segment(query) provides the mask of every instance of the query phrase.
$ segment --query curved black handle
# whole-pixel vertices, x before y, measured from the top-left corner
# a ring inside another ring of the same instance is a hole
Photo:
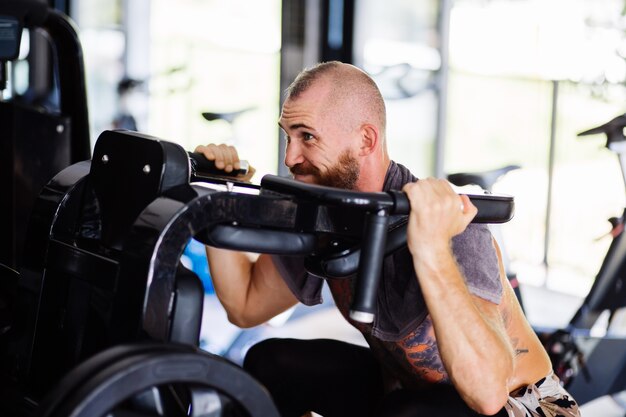
[[[235,226],[218,224],[196,237],[200,242],[213,246],[226,249],[259,253],[289,255],[303,255],[308,254],[314,251],[316,247],[316,236],[311,233],[294,233],[286,231],[247,227],[239,225]]]
[[[385,192],[363,192],[305,183],[288,178],[268,174],[261,179],[261,188],[267,190],[291,196],[300,201],[309,201],[317,204],[340,207],[351,207],[370,212],[376,212],[382,209],[386,210],[391,215],[408,215],[410,208],[408,199],[402,191],[396,190]],[[478,208],[478,212],[472,223],[503,223],[508,221],[513,217],[514,209],[514,202],[513,197],[505,195],[487,194],[467,194],[471,201]]]
[[[514,212],[514,199],[512,196],[497,194],[466,194],[479,211],[477,213],[471,223],[505,223],[512,219]],[[408,215],[410,211],[410,203],[405,193],[396,190],[392,190],[387,193],[393,198],[393,209],[390,214],[401,215]]]
[[[202,153],[196,152],[188,152],[191,166],[191,172],[192,180],[215,176],[226,177],[231,177],[235,178],[247,175],[249,168],[248,162],[244,160],[239,160],[240,168],[227,173],[224,170],[216,168],[214,161],[206,159],[206,158]]]
[[[300,201],[312,202],[317,204],[340,207],[353,207],[368,211],[376,211],[381,208],[392,209],[394,204],[391,196],[383,192],[363,192],[313,184],[306,183],[289,178],[268,174],[261,179],[261,188],[267,190],[291,196]]]

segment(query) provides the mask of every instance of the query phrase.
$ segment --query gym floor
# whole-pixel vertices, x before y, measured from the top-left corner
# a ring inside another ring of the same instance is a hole
[[[563,327],[567,324],[583,301],[583,297],[575,294],[570,294],[543,286],[521,283],[520,287],[526,315],[530,323],[534,326],[539,327],[558,328]]]

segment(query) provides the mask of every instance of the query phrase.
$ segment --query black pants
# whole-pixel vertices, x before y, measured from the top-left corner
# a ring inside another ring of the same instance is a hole
[[[252,347],[245,358],[244,368],[269,390],[280,412],[282,417],[299,417],[311,410],[326,417],[475,417],[479,415],[467,406],[452,386],[439,384],[428,389],[416,391],[398,390],[385,395],[383,390],[382,375],[378,363],[368,348],[328,339],[305,340],[285,339],[268,339]],[[503,409],[497,416],[507,416]]]

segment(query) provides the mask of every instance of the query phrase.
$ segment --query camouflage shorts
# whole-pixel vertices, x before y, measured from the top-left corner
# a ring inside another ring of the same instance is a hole
[[[519,389],[511,394],[505,407],[509,417],[580,417],[578,405],[568,392],[562,387],[558,378],[551,373],[549,375],[536,383]]]

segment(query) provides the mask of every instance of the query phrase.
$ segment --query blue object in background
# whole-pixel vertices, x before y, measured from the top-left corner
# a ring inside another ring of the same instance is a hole
[[[211,278],[204,244],[199,242],[192,238],[185,249],[181,258],[183,265],[194,272],[202,280],[206,294],[214,294],[214,289]]]

